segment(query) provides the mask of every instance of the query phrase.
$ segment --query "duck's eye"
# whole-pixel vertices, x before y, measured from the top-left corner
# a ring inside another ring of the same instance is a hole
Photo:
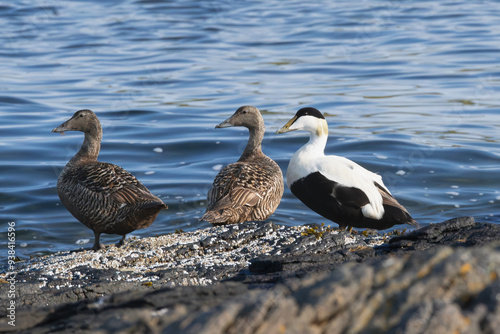
[[[80,114],[79,117],[84,117],[84,114]]]
[[[248,112],[245,110],[243,110],[242,113],[245,114]]]

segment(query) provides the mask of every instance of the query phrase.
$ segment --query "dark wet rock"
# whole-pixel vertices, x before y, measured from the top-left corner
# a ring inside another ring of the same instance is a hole
[[[226,228],[220,227],[188,233],[135,241],[123,249],[110,248],[100,255],[90,251],[57,254],[23,263],[18,276],[18,328],[28,333],[88,332],[185,333],[498,333],[500,325],[500,225],[475,222],[471,217],[463,217],[400,234],[359,233],[355,236],[322,226],[284,227],[269,223],[263,224],[247,223]],[[6,319],[0,319],[0,326],[6,326]]]

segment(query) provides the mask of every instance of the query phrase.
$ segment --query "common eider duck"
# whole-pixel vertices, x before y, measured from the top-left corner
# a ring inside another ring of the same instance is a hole
[[[101,249],[100,238],[101,233],[122,235],[121,239],[117,246],[123,245],[126,234],[138,229],[145,228],[151,225],[160,211],[167,208],[163,201],[154,195],[131,174],[117,165],[97,161],[102,137],[102,129],[98,117],[90,110],[79,110],[70,119],[51,131],[63,134],[67,131],[81,131],[85,135],[83,145],[75,156],[69,161],[60,174],[57,184],[57,192],[62,203],[74,217],[94,232],[95,238],[93,249],[97,250]]]
[[[279,165],[262,152],[261,144],[265,131],[264,121],[259,110],[252,106],[242,106],[229,118],[215,127],[222,128],[237,126],[249,128],[249,140],[241,156],[237,162],[227,165],[218,173],[208,194],[206,213],[199,219],[214,224],[231,224],[249,221],[264,221],[275,211],[280,202],[284,189],[283,176]]]
[[[331,155],[327,156],[324,152],[328,136],[328,126],[325,118],[319,110],[309,107],[300,109],[293,118],[280,129],[276,133],[283,133],[296,130],[304,130],[310,133],[310,141],[297,151],[290,160],[287,171],[287,183],[292,193],[311,209],[326,218],[338,224],[340,229],[354,227],[376,229],[380,230],[389,228],[397,224],[407,224],[418,227],[418,223],[412,218],[408,212],[391,194],[383,182],[381,176],[371,172],[352,161],[343,157]]]

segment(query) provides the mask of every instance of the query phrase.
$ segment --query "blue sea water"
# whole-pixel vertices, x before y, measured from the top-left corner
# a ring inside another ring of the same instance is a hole
[[[262,111],[267,129],[262,149],[286,171],[288,160],[307,139],[306,133],[274,134],[301,106],[314,106],[325,113],[331,131],[326,153],[344,156],[383,176],[388,188],[422,225],[460,216],[471,215],[478,220],[499,223],[500,147],[500,5],[494,1],[314,1],[155,1],[151,0],[93,1],[26,0],[0,3],[0,246],[7,253],[7,223],[16,223],[16,255],[25,258],[39,254],[92,246],[93,233],[73,218],[60,202],[55,189],[59,171],[81,146],[83,135],[69,131],[64,138],[50,132],[78,109],[93,109],[103,123],[104,137],[99,161],[116,163],[129,171],[169,205],[150,228],[134,232],[130,236],[147,237],[182,229],[188,231],[209,226],[197,220],[204,211],[207,192],[220,167],[237,160],[246,143],[248,133],[244,128],[213,129],[242,105],[255,105]],[[310,211],[286,189],[282,202],[270,220],[284,225],[330,222]],[[104,243],[118,242],[119,236],[103,235]]]

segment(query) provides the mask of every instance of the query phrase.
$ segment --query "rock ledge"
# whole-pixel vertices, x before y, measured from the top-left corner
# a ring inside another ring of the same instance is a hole
[[[462,217],[401,234],[360,233],[353,235],[321,226],[284,227],[269,223],[248,223],[136,240],[121,248],[110,247],[100,252],[86,251],[64,252],[18,263],[16,329],[28,333],[86,332],[91,333],[133,332],[138,333],[368,333],[498,333],[500,326],[500,225],[475,222],[472,217]],[[0,329],[9,329],[5,316],[0,322]],[[0,300],[2,307],[6,304],[6,293],[2,293]]]

